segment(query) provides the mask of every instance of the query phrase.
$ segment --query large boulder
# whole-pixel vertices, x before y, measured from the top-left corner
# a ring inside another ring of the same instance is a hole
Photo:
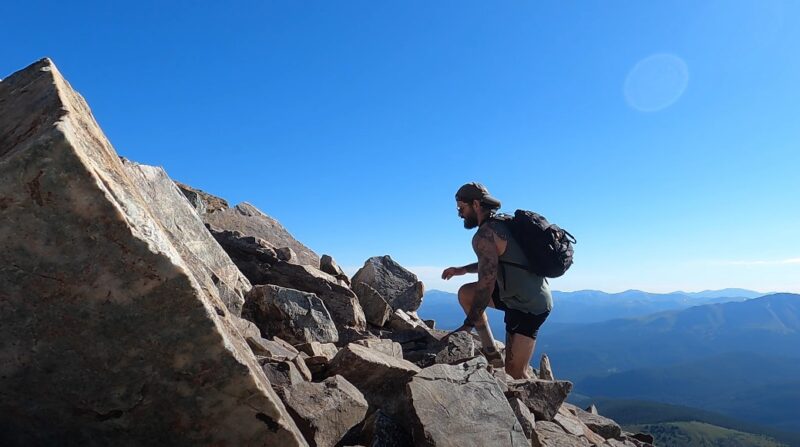
[[[67,83],[50,60],[44,59],[0,82],[0,278],[0,411],[2,415],[1,445],[307,445],[240,334],[216,287],[209,286],[205,269],[190,265],[198,259],[186,251],[191,241],[176,240],[170,222],[163,222],[162,203],[139,191],[141,183],[133,179],[97,125],[85,101]]]
[[[482,358],[475,359],[458,365],[448,365],[440,364],[424,369],[414,377],[408,385],[414,417],[412,421],[415,445],[444,446],[462,447],[467,446],[482,447],[492,445],[528,447],[529,443],[522,428],[498,384],[486,368],[488,363]]]
[[[203,281],[202,286],[207,289],[216,288],[220,297],[230,311],[236,315],[240,315],[244,299],[244,295],[251,287],[250,283],[239,270],[227,254],[214,239],[184,196],[162,168],[140,164],[122,158],[126,174],[149,207],[155,217],[198,281]]]
[[[320,383],[304,382],[298,383],[286,389],[283,398],[301,431],[312,446],[321,447],[334,447],[350,429],[362,421],[366,414],[368,405],[362,394],[342,376],[337,375],[327,379]]]
[[[367,260],[362,268],[358,270],[351,280],[352,285],[362,281],[377,291],[395,310],[399,309],[408,312],[417,310],[421,304],[424,291],[424,286],[414,273],[410,272],[386,255],[371,258]]]
[[[351,343],[339,351],[329,365],[328,372],[332,375],[338,374],[344,377],[362,392],[370,405],[371,411],[382,409],[387,415],[405,417],[407,401],[405,393],[405,385],[420,369],[415,365],[409,362],[357,344]]]
[[[281,337],[294,344],[300,344],[313,342],[330,343],[338,341],[338,332],[327,309],[319,298],[314,294],[272,285],[257,285],[247,294],[244,313],[247,317],[257,325],[264,335]]]
[[[564,401],[572,389],[572,383],[568,381],[554,381],[542,380],[535,378],[527,379],[511,380],[507,382],[508,390],[506,393],[507,397],[520,399],[534,414],[538,420],[552,421]]]

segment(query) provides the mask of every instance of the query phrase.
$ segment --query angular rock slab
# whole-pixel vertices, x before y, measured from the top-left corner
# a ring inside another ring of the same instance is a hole
[[[123,165],[136,190],[140,192],[171,241],[187,264],[198,281],[203,281],[202,287],[207,290],[216,288],[221,299],[233,314],[239,317],[244,301],[244,294],[250,290],[251,285],[226,253],[212,237],[188,201],[162,168],[140,164],[123,159]]]
[[[420,282],[415,274],[407,270],[387,255],[369,258],[362,268],[358,270],[351,280],[351,285],[362,281],[377,291],[395,310],[399,309],[408,312],[417,310],[421,304],[425,286]]]
[[[522,428],[498,384],[486,369],[486,362],[481,357],[458,365],[448,365],[440,364],[424,369],[414,377],[408,385],[414,416],[412,420],[415,445],[443,447],[447,446],[460,447],[471,446],[480,447],[492,445],[513,446],[523,447],[530,445]]]
[[[328,367],[328,374],[338,374],[344,377],[362,392],[370,405],[370,410],[381,409],[387,414],[394,417],[403,416],[407,408],[407,399],[405,393],[405,387],[408,382],[420,369],[412,363],[385,354],[357,344],[351,343],[339,351]]]
[[[264,213],[253,205],[245,202],[233,207],[201,215],[202,219],[216,229],[238,231],[247,236],[253,236],[265,240],[275,247],[289,247],[297,254],[297,262],[317,268],[320,266],[320,259],[317,254],[294,238],[279,222]]]
[[[320,270],[333,276],[340,280],[344,281],[348,286],[350,283],[350,278],[345,274],[343,270],[330,255],[323,254],[320,260]]]
[[[358,344],[398,359],[404,359],[402,347],[400,344],[389,339],[364,339],[352,342]]]
[[[244,311],[254,322],[265,335],[282,337],[291,343],[300,344],[313,342],[330,343],[338,341],[338,332],[326,308],[320,299],[314,294],[272,285],[257,285],[247,295]]]
[[[596,445],[601,445],[605,443],[605,438],[594,432],[577,418],[574,413],[562,405],[555,416],[553,421],[562,427],[567,433],[584,438],[591,444]]]
[[[572,383],[568,381],[547,381],[534,378],[529,379],[511,380],[507,382],[508,390],[506,394],[508,398],[518,398],[532,411],[538,420],[552,421],[564,401],[572,389]]]
[[[553,422],[545,421],[537,421],[533,436],[530,443],[534,447],[591,447],[592,445],[585,438],[566,433],[561,426]]]
[[[284,401],[304,435],[312,446],[321,447],[332,447],[337,444],[348,431],[363,420],[367,412],[368,404],[361,393],[351,384],[341,376],[336,375],[327,379],[320,383],[305,382],[296,384],[285,391]]]
[[[521,425],[523,431],[528,439],[533,439],[531,438],[536,435],[534,433],[535,427],[535,417],[523,403],[518,399],[514,398],[509,400],[509,403],[518,420]]]
[[[392,309],[388,302],[374,288],[363,282],[358,282],[352,285],[352,290],[357,296],[365,315],[367,322],[378,327],[383,327],[389,319]]]
[[[85,102],[70,86],[47,58],[0,82],[0,325],[0,412],[3,416],[2,445],[132,445],[307,445],[267,380],[214,289],[205,287],[176,247],[147,199],[143,196],[93,118]]]
[[[581,409],[575,406],[565,402],[562,406],[562,411],[565,410],[570,412],[586,426],[595,433],[607,439],[620,437],[622,432],[621,427],[614,421],[608,418]]]

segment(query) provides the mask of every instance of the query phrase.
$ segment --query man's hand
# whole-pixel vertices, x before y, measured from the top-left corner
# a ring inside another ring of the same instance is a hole
[[[449,267],[443,271],[442,276],[441,274],[442,279],[447,280],[451,279],[454,276],[458,276],[463,275],[467,273],[466,269],[462,267]]]

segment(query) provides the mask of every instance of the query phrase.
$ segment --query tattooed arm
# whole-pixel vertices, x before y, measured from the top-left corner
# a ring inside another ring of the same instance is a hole
[[[466,273],[478,273],[478,264],[477,262],[461,267]]]
[[[491,229],[489,225],[484,225],[478,231],[473,238],[473,248],[478,258],[478,279],[476,292],[474,297],[473,304],[468,316],[469,321],[476,325],[482,325],[482,321],[481,317],[490,302],[494,289],[497,276],[498,266],[498,257],[497,248],[494,238],[495,232]]]
[[[454,276],[458,276],[463,275],[469,273],[478,273],[478,264],[474,263],[461,267],[449,267],[443,271],[442,275],[442,279],[448,280]]]

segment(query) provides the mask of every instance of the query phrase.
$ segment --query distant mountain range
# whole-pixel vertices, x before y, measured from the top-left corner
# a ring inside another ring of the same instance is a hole
[[[626,318],[642,316],[663,311],[685,309],[692,306],[745,300],[762,296],[759,292],[742,289],[724,289],[699,292],[675,292],[663,294],[633,290],[617,293],[610,293],[594,290],[584,290],[572,292],[553,291],[554,309],[548,320],[551,323],[586,323],[599,322],[617,318]],[[420,315],[433,312],[440,318],[445,315],[448,308],[444,303],[455,303],[449,309],[459,311],[455,293],[432,290],[425,294]],[[451,320],[445,317],[446,322]],[[463,316],[458,322],[463,321]]]
[[[604,322],[587,324],[555,325],[550,327],[546,337],[540,337],[540,349],[559,359],[558,364],[563,373],[575,380],[591,375],[612,373],[641,368],[687,362],[729,352],[751,352],[769,356],[800,357],[800,294],[775,294],[743,301],[697,306],[679,311],[663,312],[638,318],[609,320]]]

